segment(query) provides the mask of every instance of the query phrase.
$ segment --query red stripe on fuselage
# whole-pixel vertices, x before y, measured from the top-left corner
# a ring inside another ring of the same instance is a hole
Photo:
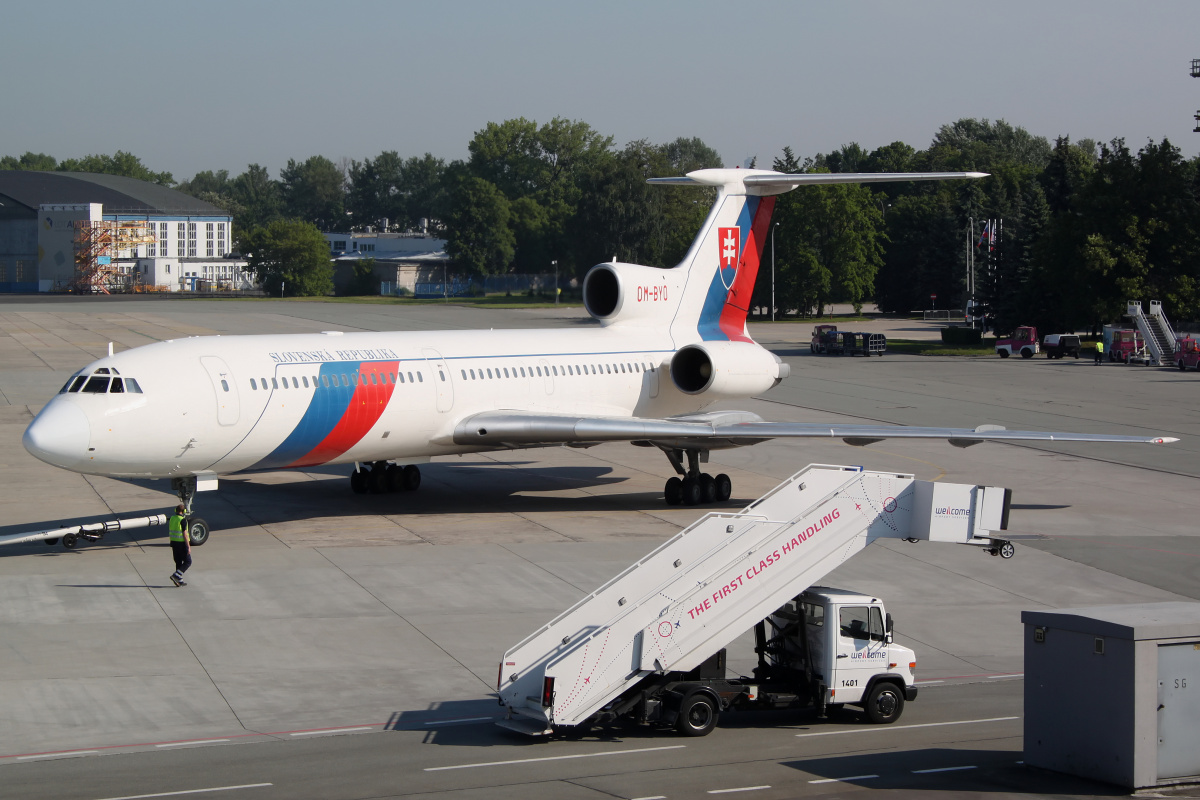
[[[377,422],[385,409],[393,393],[395,385],[387,379],[387,375],[394,375],[399,362],[372,362],[361,364],[358,375],[358,385],[343,416],[326,437],[307,454],[289,466],[295,467],[322,464],[340,456],[360,441]]]
[[[718,325],[731,341],[752,341],[745,333],[745,323],[769,228],[776,196],[767,196],[760,199],[743,248],[735,278],[719,317]]]

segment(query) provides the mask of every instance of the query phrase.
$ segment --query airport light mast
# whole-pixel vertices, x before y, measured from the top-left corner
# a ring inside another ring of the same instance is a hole
[[[1193,59],[1191,62],[1191,76],[1195,78],[1200,78],[1200,59]],[[1197,124],[1193,132],[1200,132],[1200,110],[1198,110],[1194,118]]]

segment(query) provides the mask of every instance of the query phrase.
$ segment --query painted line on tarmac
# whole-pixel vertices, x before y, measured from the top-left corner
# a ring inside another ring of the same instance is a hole
[[[232,740],[226,738],[219,739],[195,740],[190,740],[157,744],[154,746],[158,748],[179,747],[191,745],[196,745],[228,742]]]
[[[127,796],[108,798],[102,800],[143,800],[147,798],[154,798],[229,791],[244,789],[268,787],[273,786],[271,782],[245,785],[217,787],[208,788]]]
[[[826,731],[796,734],[797,738],[874,732],[902,730],[921,728],[983,723],[1016,720],[1022,718],[1018,716],[1008,716],[1004,717],[917,724],[902,726],[876,726],[857,728],[845,730]]]
[[[721,794],[745,792],[768,789],[773,788],[769,785],[761,785],[757,786],[732,788],[708,790],[706,794]]]
[[[486,721],[490,721],[494,719],[494,717],[487,717],[465,718],[459,719],[439,720],[422,723],[427,726],[447,724],[453,724]]]
[[[422,771],[440,771],[520,764],[584,758],[624,755],[680,749],[685,749],[686,745],[669,746],[590,753],[502,761],[490,762],[484,762],[447,766],[426,768]]]
[[[67,757],[81,755],[98,753],[98,750],[78,750],[76,751],[62,751],[49,753],[19,756],[16,760],[46,759],[61,757]]]
[[[928,680],[924,681],[918,681],[914,682],[914,685],[922,685],[937,684],[944,683],[944,680]]]
[[[845,782],[867,780],[881,777],[876,774],[869,774],[867,775],[863,775],[840,778],[832,778],[812,780],[809,781],[810,784],[823,784],[839,782]]]
[[[977,767],[973,765],[969,765],[967,766],[960,766],[937,768],[918,770],[913,770],[911,774],[926,774],[950,772],[976,769]]]
[[[1008,674],[1001,674],[984,676],[990,679],[1002,679],[1011,678],[1024,677],[1024,673],[1012,673]]]
[[[289,733],[289,735],[294,737],[303,736],[328,735],[361,731],[374,730],[374,726],[361,726],[357,727],[325,729]]]
[[[646,796],[648,797],[633,798],[632,800],[668,800],[667,796]]]

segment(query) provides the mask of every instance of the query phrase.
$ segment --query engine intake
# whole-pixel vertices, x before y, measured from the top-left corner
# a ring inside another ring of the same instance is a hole
[[[776,385],[791,372],[789,367],[776,356],[758,345],[750,342],[706,342],[682,347],[671,359],[669,370],[672,381],[681,392],[689,395],[710,394],[716,396],[745,397],[762,392]]]
[[[681,295],[679,271],[660,269],[631,264],[614,262],[596,265],[585,276],[582,289],[584,305],[590,315],[605,325],[631,322],[649,324],[660,324],[670,319]]]

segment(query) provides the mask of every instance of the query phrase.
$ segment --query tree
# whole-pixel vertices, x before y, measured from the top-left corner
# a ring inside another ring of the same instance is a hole
[[[243,236],[240,244],[267,295],[279,295],[282,291],[288,296],[325,296],[333,293],[332,269],[327,241],[316,226],[306,221],[290,219],[277,219],[262,227],[258,227]]]
[[[505,272],[512,260],[515,249],[515,237],[509,225],[511,214],[510,203],[496,186],[479,177],[466,177],[457,185],[452,202],[453,211],[448,222],[448,235],[446,251],[460,268],[482,275]]]
[[[19,158],[8,156],[0,157],[0,170],[54,171],[57,167],[57,160],[52,156],[41,153],[36,154],[28,151]]]
[[[113,155],[89,155],[79,159],[68,159],[58,163],[57,171],[119,175],[158,184],[164,186],[173,186],[175,182],[170,172],[153,172],[144,165],[139,158],[125,151],[118,151]]]
[[[240,214],[235,214],[234,225],[241,230],[248,231],[257,227],[262,227],[281,217],[283,208],[282,195],[279,183],[271,179],[267,169],[257,164],[250,164],[246,171],[231,181],[230,190],[230,197],[242,210]]]
[[[313,156],[300,164],[291,158],[281,173],[281,193],[285,215],[305,220],[326,231],[344,230],[347,222],[344,211],[345,197],[345,176],[333,162],[322,156]]]

